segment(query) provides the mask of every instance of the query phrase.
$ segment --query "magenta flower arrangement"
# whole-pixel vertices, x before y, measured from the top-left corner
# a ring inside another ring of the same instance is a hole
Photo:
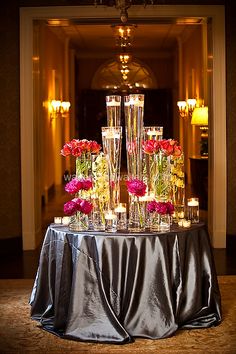
[[[146,191],[146,184],[142,181],[138,179],[132,179],[126,182],[128,192],[133,195],[137,197],[141,197],[145,195]]]
[[[154,200],[147,204],[147,211],[151,213],[156,212],[161,215],[166,215],[164,214],[172,215],[174,212],[174,205],[170,202],[158,202]]]
[[[74,178],[69,182],[67,183],[65,187],[65,191],[71,194],[75,194],[79,192],[81,190],[85,190],[87,191],[92,188],[93,185],[91,180],[89,179],[80,179]]]
[[[64,212],[66,215],[71,216],[75,214],[76,212],[80,212],[87,215],[88,214],[92,211],[93,206],[92,203],[86,200],[79,198],[74,198],[73,200],[69,201],[64,204]]]

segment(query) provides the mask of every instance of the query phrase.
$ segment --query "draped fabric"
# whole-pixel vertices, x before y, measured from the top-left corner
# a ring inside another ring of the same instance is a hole
[[[140,233],[136,234],[125,232],[112,234],[92,231],[79,233],[69,231],[67,227],[52,225],[48,228],[41,252],[39,267],[30,299],[32,319],[39,321],[46,330],[63,337],[77,340],[122,343],[132,342],[135,337],[143,337],[155,339],[165,338],[174,334],[178,328],[204,328],[216,325],[221,321],[221,305],[220,296],[209,237],[204,224],[200,224],[187,229],[178,228],[167,233]]]

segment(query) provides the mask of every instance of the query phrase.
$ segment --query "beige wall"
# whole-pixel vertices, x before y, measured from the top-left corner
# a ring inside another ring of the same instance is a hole
[[[60,151],[64,143],[70,139],[70,115],[63,117],[59,115],[55,117],[50,114],[48,108],[48,101],[55,99],[58,100],[71,100],[67,91],[69,77],[65,74],[68,70],[69,61],[66,57],[70,55],[66,46],[66,41],[61,41],[45,26],[41,24],[39,34],[39,43],[40,71],[41,85],[40,89],[41,93],[40,107],[41,111],[41,135],[40,139],[41,143],[41,179],[42,183],[41,188],[41,192],[47,202],[47,197],[48,191],[52,186],[61,184],[62,178],[64,171],[68,166],[66,166],[66,159],[60,155]]]
[[[182,91],[179,96],[179,100],[186,100],[190,98],[196,98],[201,104],[204,97],[204,86],[203,82],[204,78],[203,73],[203,57],[202,26],[197,26],[188,39],[182,42],[179,50],[182,50],[182,66],[180,72],[182,72],[182,77],[180,77],[181,86],[183,87]],[[180,131],[181,143],[184,147],[185,159],[185,165],[188,181],[191,184],[189,157],[196,155],[200,155],[200,128],[191,125],[191,117],[181,118]],[[206,96],[204,100],[208,100]]]

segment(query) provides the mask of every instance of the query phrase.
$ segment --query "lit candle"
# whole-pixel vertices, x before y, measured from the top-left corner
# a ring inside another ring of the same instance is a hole
[[[62,222],[62,217],[54,217],[54,223],[57,224],[61,224]]]
[[[178,217],[181,219],[185,218],[184,217],[184,212],[182,211],[178,213]]]
[[[180,227],[189,228],[191,225],[191,220],[182,219],[184,220],[179,220],[178,223],[179,228]]]
[[[114,99],[113,99],[110,101],[106,102],[106,105],[109,106],[118,106],[116,107],[120,106],[120,102],[119,102]]]
[[[70,221],[70,217],[69,216],[66,216],[62,217],[62,224],[64,225],[68,225]]]
[[[147,135],[161,135],[161,133],[157,131],[153,130],[149,130],[147,133]]]
[[[179,220],[181,221],[178,221],[178,225],[179,227],[183,227],[183,220]]]
[[[126,212],[126,206],[125,208],[122,204],[120,205],[116,208],[115,207],[115,212],[120,213]]]
[[[188,228],[191,226],[191,220],[185,220],[184,218],[183,223],[183,227]]]
[[[151,193],[150,195],[146,195],[142,197],[139,197],[139,201],[148,202],[148,201],[152,201],[154,198],[154,194]]]
[[[108,211],[105,215],[105,219],[108,220],[113,220],[117,219],[117,216],[113,213],[111,212],[113,211]]]
[[[189,200],[187,204],[189,205],[187,206],[193,206],[191,207],[199,206],[199,202],[196,200]]]

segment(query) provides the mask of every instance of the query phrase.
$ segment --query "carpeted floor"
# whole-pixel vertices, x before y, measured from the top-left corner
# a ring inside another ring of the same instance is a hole
[[[119,353],[121,354],[134,353],[189,354],[193,353],[198,354],[204,353],[231,354],[236,354],[236,276],[218,276],[222,299],[223,322],[219,326],[207,329],[193,330],[180,330],[173,337],[161,340],[137,339],[132,344],[122,345],[95,344],[61,339],[41,329],[38,323],[29,319],[30,307],[28,303],[29,296],[31,292],[33,281],[25,279],[17,280],[0,280],[0,353],[67,353],[71,352],[84,354],[88,353],[101,354]]]

